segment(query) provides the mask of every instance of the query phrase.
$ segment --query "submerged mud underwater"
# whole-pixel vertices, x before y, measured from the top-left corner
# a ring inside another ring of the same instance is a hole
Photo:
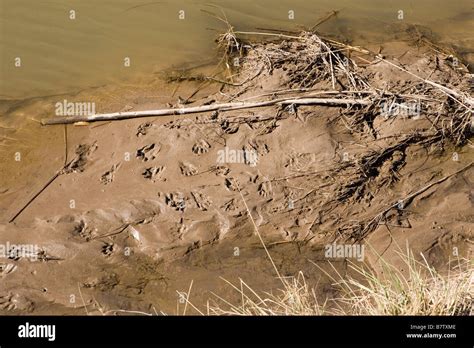
[[[384,45],[367,42],[364,46],[312,28],[280,30],[237,31],[220,10],[212,7],[212,14],[226,24],[216,38],[217,61],[185,68],[172,68],[124,83],[85,88],[77,92],[2,101],[0,241],[4,246],[0,266],[0,314],[90,314],[94,315],[173,314],[468,314],[472,311],[473,169],[472,77],[468,60],[448,45],[436,42],[424,26],[400,24]],[[338,282],[350,278],[353,284],[370,284],[369,274],[385,280],[388,263],[411,282],[415,273],[413,263],[421,265],[420,274],[427,275],[433,266],[442,278],[448,271],[461,272],[455,305],[429,304],[425,307],[394,308],[381,313],[362,311]],[[112,113],[107,120],[94,121],[95,113]],[[338,21],[338,15],[323,16],[324,22]],[[144,118],[133,114],[156,109]],[[254,294],[268,294],[270,301],[264,301]]]

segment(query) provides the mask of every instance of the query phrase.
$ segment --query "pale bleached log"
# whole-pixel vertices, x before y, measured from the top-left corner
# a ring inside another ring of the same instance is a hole
[[[217,111],[225,111],[254,108],[276,105],[321,105],[336,106],[359,105],[368,105],[372,103],[370,100],[364,99],[328,98],[301,98],[299,99],[279,99],[257,102],[237,102],[217,104],[178,108],[173,108],[149,110],[142,111],[109,113],[85,116],[57,117],[48,119],[44,119],[40,122],[44,125],[69,124],[79,122],[91,122],[104,121],[121,120],[134,118],[179,115]]]

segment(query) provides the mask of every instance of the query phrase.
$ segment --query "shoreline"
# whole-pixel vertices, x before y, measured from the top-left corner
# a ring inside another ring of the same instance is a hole
[[[238,69],[243,86],[198,81],[167,85],[160,81],[144,90],[158,90],[164,95],[159,102],[148,102],[136,90],[134,108],[176,110],[195,105],[211,105],[269,94],[268,103],[257,109],[227,110],[217,107],[213,112],[180,117],[170,116],[74,126],[42,127],[50,132],[46,139],[31,139],[50,146],[30,148],[20,162],[4,168],[8,191],[2,193],[1,216],[10,217],[58,168],[64,171],[14,223],[0,225],[0,239],[11,238],[13,243],[38,244],[50,259],[38,265],[19,258],[14,272],[7,274],[9,285],[0,285],[0,291],[15,292],[17,307],[1,306],[1,311],[7,314],[45,313],[78,314],[85,308],[94,315],[119,309],[149,312],[154,308],[171,314],[176,306],[176,291],[183,292],[193,281],[196,304],[203,305],[212,290],[233,296],[220,282],[219,276],[232,280],[245,278],[255,290],[270,291],[281,287],[266,256],[270,253],[279,272],[286,275],[304,273],[321,298],[333,298],[332,280],[306,260],[315,260],[329,272],[323,247],[335,238],[340,243],[358,243],[363,238],[369,245],[365,259],[374,269],[380,254],[395,265],[400,264],[396,246],[408,242],[413,250],[427,253],[428,260],[442,271],[455,246],[463,257],[469,257],[472,219],[472,200],[468,175],[449,176],[474,161],[464,132],[445,131],[457,147],[441,139],[431,126],[432,120],[405,115],[389,118],[381,117],[377,99],[367,99],[371,103],[340,107],[299,105],[293,95],[285,98],[293,102],[278,106],[271,97],[273,90],[305,88],[359,94],[357,89],[369,84],[379,90],[392,88],[397,97],[405,87],[413,94],[424,90],[427,99],[444,98],[434,86],[420,88],[419,81],[380,60],[369,65],[355,55],[350,71],[337,61],[343,57],[325,51],[329,44],[307,33],[302,43],[287,41],[253,43],[242,56],[232,43],[224,47],[229,59],[236,54],[244,61]],[[442,52],[435,61],[428,48],[400,44],[384,56],[391,59],[408,49],[402,58],[403,65],[424,72],[435,68],[433,77],[451,81],[459,77],[460,96],[466,92],[465,81]],[[218,164],[216,158],[221,148],[257,152],[259,157],[256,167],[240,161]],[[345,255],[333,263],[342,275],[349,271]],[[86,303],[67,304],[67,297],[79,290]],[[28,273],[36,275],[27,282],[30,290],[22,289]],[[300,57],[281,62],[278,54]],[[304,63],[308,64],[309,79],[302,75]],[[18,113],[27,113],[38,106],[34,103]],[[325,59],[311,62],[314,51]],[[127,100],[119,99],[116,103],[127,109]],[[429,183],[438,183],[435,188],[423,190]],[[97,100],[105,100],[109,86]],[[401,199],[404,206],[391,206]],[[19,179],[29,177],[27,186]],[[453,108],[451,116],[461,115]],[[262,276],[254,279],[256,269]],[[446,124],[436,120],[438,128]],[[387,93],[384,101],[394,97]]]

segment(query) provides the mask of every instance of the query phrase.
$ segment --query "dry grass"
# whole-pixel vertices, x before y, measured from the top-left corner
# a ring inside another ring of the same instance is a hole
[[[219,10],[220,14],[219,15],[207,10],[200,10],[207,14],[225,24],[227,30],[219,34],[216,40],[218,49],[222,54],[220,64],[224,63],[226,67],[230,72],[231,66],[230,59],[236,55],[236,54],[240,55],[241,53],[242,45],[235,32],[233,27],[230,23],[224,11],[221,7],[214,5],[207,5],[213,8]]]
[[[224,279],[238,294],[241,298],[238,304],[234,304],[223,298],[213,293],[217,300],[209,308],[208,314],[213,315],[265,316],[296,315],[321,315],[325,313],[326,303],[319,304],[314,290],[309,287],[305,280],[304,276],[301,272],[295,277],[281,279],[283,283],[283,288],[276,293],[266,292],[259,294],[241,279],[239,286],[233,284]]]
[[[405,272],[381,259],[383,271],[378,274],[359,266],[351,265],[352,270],[362,277],[362,281],[351,278],[338,280],[337,284],[341,289],[344,295],[336,300],[341,307],[334,314],[369,315],[471,315],[472,311],[474,287],[474,268],[471,262],[465,261],[459,261],[456,267],[445,274],[439,272],[429,265],[425,257],[421,255],[422,261],[417,261],[411,251],[399,255],[403,261]]]
[[[360,266],[351,265],[352,270],[358,275],[357,279],[350,277],[343,278],[336,270],[336,275],[330,275],[334,282],[334,286],[340,291],[341,296],[330,301],[335,305],[328,307],[329,301],[320,305],[313,289],[307,285],[302,272],[296,277],[283,280],[284,287],[277,294],[269,293],[258,293],[241,280],[239,286],[227,282],[241,297],[240,303],[232,303],[214,294],[217,299],[214,305],[209,307],[208,314],[213,315],[442,315],[446,316],[461,315],[473,315],[474,269],[473,264],[468,262],[458,263],[457,267],[446,274],[441,274],[431,267],[422,255],[422,261],[417,261],[411,252],[401,255],[406,267],[406,273],[402,272],[393,265],[383,261],[383,273],[379,274]]]

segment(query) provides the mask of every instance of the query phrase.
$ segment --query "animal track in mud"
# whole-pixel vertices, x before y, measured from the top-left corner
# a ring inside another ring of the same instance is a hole
[[[162,175],[164,172],[166,168],[165,166],[153,166],[155,167],[146,168],[142,173],[142,174],[146,180],[147,179],[155,181],[161,179]]]
[[[121,164],[122,163],[117,163],[119,164],[114,164],[109,171],[105,172],[101,177],[100,180],[102,184],[106,185],[112,183],[114,179],[116,171],[120,168]]]
[[[198,172],[198,171],[197,167],[192,164],[188,162],[180,162],[179,166],[181,171],[182,175],[187,176],[193,176],[197,174]]]
[[[93,238],[97,235],[97,229],[89,227],[85,221],[81,220],[78,225],[74,228],[73,232],[73,235],[78,236],[87,241],[88,241]]]
[[[96,288],[100,290],[101,291],[110,291],[114,289],[120,282],[118,275],[114,273],[110,273],[103,276],[99,278],[97,278],[82,284],[86,288]]]
[[[243,148],[244,151],[254,151],[260,156],[262,156],[269,153],[270,151],[269,146],[264,142],[260,140],[254,139],[253,139],[248,141],[248,142]]]
[[[226,178],[224,183],[226,188],[231,191],[238,191],[239,187],[239,184],[237,180],[236,179],[231,177],[232,178]]]
[[[178,211],[184,211],[186,208],[186,203],[187,199],[185,195],[183,193],[179,192],[173,192],[165,195],[165,203],[172,208],[173,208]]]
[[[192,191],[191,194],[195,201],[198,208],[203,211],[207,211],[210,207],[212,205],[212,201],[211,200],[208,196],[203,193],[199,191]]]
[[[229,212],[234,211],[238,209],[238,206],[235,200],[236,199],[231,199],[222,206],[221,207],[224,211]]]
[[[227,134],[233,134],[239,131],[239,124],[237,123],[231,123],[227,120],[223,120],[220,124],[221,129]]]
[[[271,182],[269,181],[263,181],[258,187],[258,191],[259,195],[263,197],[267,197],[272,195],[272,189]]]
[[[157,154],[160,152],[161,148],[159,145],[155,145],[154,143],[147,145],[137,150],[136,157],[140,159],[145,162],[150,161],[156,158]]]
[[[259,181],[260,175],[258,174],[253,176],[251,174],[249,177],[249,182],[254,184],[257,183],[258,179]]]
[[[405,165],[405,160],[406,156],[404,152],[398,150],[393,152],[392,157],[384,161],[379,170],[378,175],[375,179],[379,182],[379,186],[387,185],[390,186],[395,182],[399,180],[400,178],[399,174],[399,170]]]
[[[316,160],[316,154],[312,153],[296,153],[298,154],[291,155],[288,161],[286,162],[285,167],[286,167],[293,171],[306,171],[310,169],[315,162]]]
[[[138,126],[136,136],[138,137],[146,135],[148,131],[153,125],[152,123],[146,122],[148,123],[144,123]]]
[[[216,165],[218,166],[214,166],[209,169],[217,175],[220,176],[225,176],[229,174],[231,169],[226,166],[222,165]]]
[[[180,129],[182,125],[181,122],[181,120],[174,120],[169,122],[162,125],[166,128],[171,129]]]
[[[101,253],[106,257],[107,257],[111,256],[114,251],[114,243],[105,243],[102,247],[101,249]]]
[[[19,294],[10,292],[6,295],[0,296],[0,309],[8,311],[20,310],[29,312],[33,311],[34,307],[34,303],[25,297]]]
[[[95,142],[91,145],[85,144],[81,144],[77,146],[75,152],[77,157],[64,169],[64,173],[68,174],[78,172],[83,172],[88,161],[89,156],[97,149],[97,145]]]
[[[7,264],[4,263],[0,264],[0,277],[3,277],[14,272],[17,268],[17,266],[13,264],[9,263]]]
[[[211,146],[206,140],[202,139],[201,139],[195,143],[192,148],[192,152],[197,155],[201,155],[208,152],[211,147]]]

